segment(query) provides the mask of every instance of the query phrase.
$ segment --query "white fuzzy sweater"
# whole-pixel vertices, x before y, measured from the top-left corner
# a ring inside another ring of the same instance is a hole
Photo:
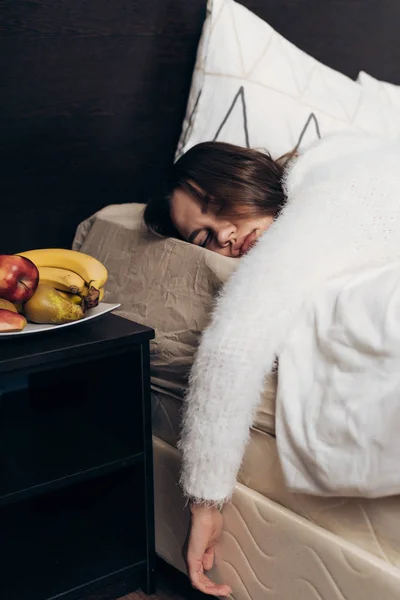
[[[325,280],[353,268],[368,264],[383,264],[392,259],[400,258],[400,143],[352,134],[334,134],[311,146],[287,171],[285,185],[288,201],[279,218],[259,240],[254,248],[244,257],[218,297],[210,324],[203,333],[191,372],[189,389],[185,401],[181,436],[179,446],[182,452],[181,484],[186,497],[200,501],[224,502],[231,497],[247,442],[250,428],[263,391],[265,376],[270,371],[303,300]]]

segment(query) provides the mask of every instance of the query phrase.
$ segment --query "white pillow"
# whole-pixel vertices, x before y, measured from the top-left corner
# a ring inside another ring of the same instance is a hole
[[[381,101],[386,103],[396,110],[400,109],[400,86],[387,82],[379,80],[370,75],[364,71],[360,71],[357,78],[357,82],[368,92],[373,95]]]
[[[276,158],[298,146],[300,142],[307,144],[328,133],[342,130],[351,131],[363,131],[391,138],[397,137],[400,132],[400,118],[372,95],[364,91],[359,84],[343,74],[321,63],[298,48],[279,34],[266,22],[234,0],[208,0],[207,13],[200,41],[184,123],[176,153],[177,157],[197,143],[216,139],[254,148],[265,148]]]

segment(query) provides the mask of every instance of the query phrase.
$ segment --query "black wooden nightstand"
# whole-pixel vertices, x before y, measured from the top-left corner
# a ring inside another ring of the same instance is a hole
[[[51,332],[4,338],[0,341],[0,599],[5,600],[65,600],[121,596],[140,587],[148,594],[154,591],[155,546],[154,539],[153,479],[149,360],[149,342],[154,336],[154,330],[109,313],[95,320]]]

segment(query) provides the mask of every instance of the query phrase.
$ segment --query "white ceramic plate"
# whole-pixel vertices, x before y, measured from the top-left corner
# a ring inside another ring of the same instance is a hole
[[[18,336],[32,334],[47,331],[51,331],[70,326],[75,326],[88,321],[89,320],[99,317],[104,314],[112,311],[121,306],[120,302],[114,304],[110,303],[100,302],[98,306],[87,311],[85,317],[76,321],[60,324],[40,324],[28,323],[22,331],[10,332],[0,332],[0,337],[11,336]]]

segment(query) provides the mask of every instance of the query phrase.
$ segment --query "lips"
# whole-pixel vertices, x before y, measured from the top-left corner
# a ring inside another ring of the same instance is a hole
[[[243,242],[239,251],[240,256],[242,256],[248,252],[255,243],[257,240],[257,232],[258,231],[254,230],[249,234],[247,235]]]

